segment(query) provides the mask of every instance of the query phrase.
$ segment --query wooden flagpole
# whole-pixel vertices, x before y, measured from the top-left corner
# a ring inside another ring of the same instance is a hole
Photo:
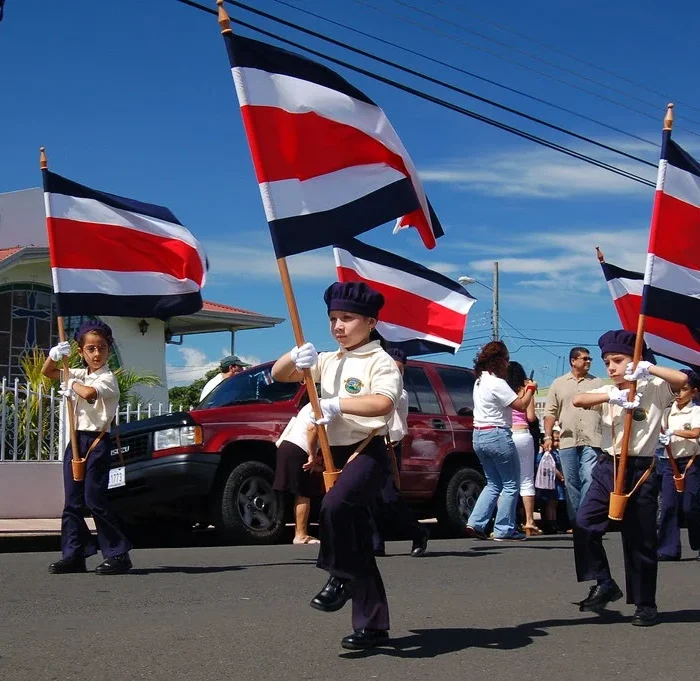
[[[610,495],[609,518],[615,520],[622,520],[624,513],[628,495],[624,494],[624,486],[633,418],[633,410],[626,410],[622,444],[614,484],[614,490]],[[641,359],[644,340],[645,314],[639,314],[633,358],[633,364],[635,369]],[[673,123],[673,104],[669,103],[664,120],[664,131],[671,131]],[[631,384],[629,395],[629,401],[633,401],[636,393],[636,381]],[[658,219],[658,211],[654,210],[652,220]],[[652,223],[652,231],[654,226]]]
[[[67,398],[67,408],[72,456],[72,470],[74,481],[80,481],[84,480],[85,470],[85,460],[81,458],[78,445],[77,435],[75,427],[75,416],[71,400]],[[62,342],[66,341],[65,325],[63,316],[59,315],[57,318],[57,323],[59,339]],[[68,358],[64,356],[62,360],[63,381],[67,383],[70,377]],[[40,169],[43,171],[48,170],[48,162],[44,147],[40,147]],[[48,242],[51,243],[50,237]]]
[[[296,345],[300,347],[305,341],[298,310],[287,265],[286,258],[278,258],[277,262],[295,340]],[[323,473],[325,489],[329,491],[338,478],[340,471],[335,467],[325,427],[319,424],[317,431],[325,468]],[[303,374],[306,387],[315,418],[319,420],[323,416],[315,383],[310,369],[304,369]],[[230,26],[230,18],[223,6],[225,0],[217,0],[218,10],[218,21],[222,35],[233,32]]]

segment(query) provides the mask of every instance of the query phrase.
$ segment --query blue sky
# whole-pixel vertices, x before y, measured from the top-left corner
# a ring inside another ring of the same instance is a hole
[[[214,17],[169,0],[38,2],[8,0],[0,30],[0,193],[38,185],[37,148],[45,144],[53,170],[96,188],[168,206],[206,246],[212,266],[205,298],[284,318],[287,313],[225,53]],[[593,251],[600,244],[611,263],[643,269],[653,190],[569,158],[355,74],[337,69],[383,107],[423,176],[426,190],[448,234],[429,252],[411,229],[393,237],[389,225],[376,229],[362,238],[452,276],[470,275],[490,285],[493,260],[500,261],[502,332],[512,354],[545,385],[554,377],[570,344],[594,345],[601,332],[619,325]],[[700,152],[700,100],[696,88],[696,31],[700,10],[692,1],[669,2],[663,12],[649,0],[580,3],[506,0],[490,4],[453,0],[340,0],[331,2],[287,0],[291,4],[398,43],[657,143],[667,100],[677,101],[675,138],[692,151]],[[250,5],[323,32],[652,161],[659,157],[656,147],[340,29],[272,0],[257,0]],[[629,161],[334,48],[234,9],[231,14],[405,83],[653,179],[654,169]],[[321,296],[335,275],[330,248],[289,259],[306,337],[320,348],[332,348]],[[173,383],[186,382],[204,372],[228,348],[228,335],[188,337],[182,347],[168,346],[169,375]],[[272,359],[294,344],[289,323],[273,329],[238,333],[235,351],[252,361]],[[489,335],[490,291],[476,284],[470,288],[477,299],[461,353],[434,360],[470,365],[476,348]],[[628,80],[621,79],[583,63],[588,61]],[[419,14],[406,5],[422,8],[436,17]]]

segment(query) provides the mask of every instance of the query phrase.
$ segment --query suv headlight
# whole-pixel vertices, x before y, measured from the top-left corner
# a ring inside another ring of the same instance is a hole
[[[156,431],[154,435],[154,451],[172,448],[189,446],[202,444],[203,440],[202,434],[202,430],[200,426],[188,426],[184,427],[168,429]]]

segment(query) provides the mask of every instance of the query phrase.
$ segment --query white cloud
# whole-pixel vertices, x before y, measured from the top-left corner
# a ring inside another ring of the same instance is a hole
[[[242,245],[225,242],[209,241],[204,244],[210,262],[209,283],[213,285],[221,284],[232,279],[279,280],[279,271],[271,245]],[[335,265],[330,247],[319,251],[298,254],[287,258],[288,267],[293,280],[332,280],[335,276]]]
[[[220,359],[231,353],[223,347],[216,358],[210,360],[206,353],[200,349],[192,347],[178,347],[177,350],[182,357],[184,364],[166,364],[166,373],[168,386],[188,385],[204,376],[209,371],[219,366]],[[260,363],[260,358],[250,355],[238,355],[242,361],[252,365]]]
[[[513,149],[477,158],[452,159],[437,167],[425,169],[419,173],[423,181],[453,185],[455,189],[493,196],[502,196],[563,199],[580,196],[619,196],[640,197],[649,196],[653,189],[619,175],[548,149]],[[592,155],[598,159],[651,181],[656,180],[656,170],[603,150],[598,150]]]

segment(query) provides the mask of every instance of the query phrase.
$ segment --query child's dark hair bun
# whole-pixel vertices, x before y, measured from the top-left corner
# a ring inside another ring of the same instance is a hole
[[[111,327],[105,323],[99,320],[84,320],[74,334],[74,339],[80,346],[82,338],[88,333],[94,332],[104,337],[110,348],[114,342]]]

